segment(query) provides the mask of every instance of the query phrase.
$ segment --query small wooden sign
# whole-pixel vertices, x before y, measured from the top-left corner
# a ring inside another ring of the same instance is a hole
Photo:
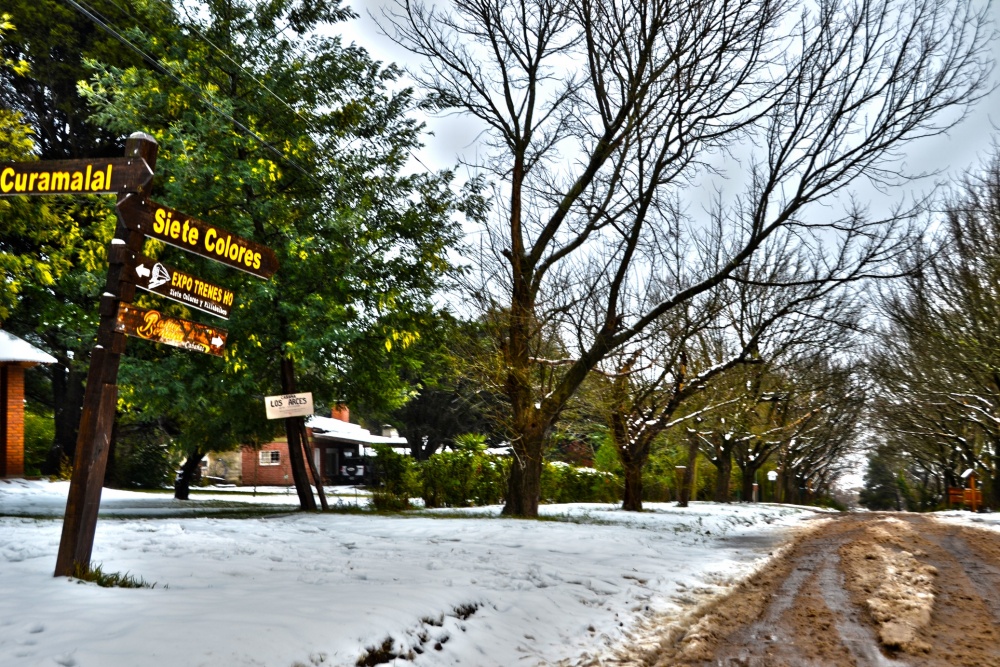
[[[302,416],[311,416],[313,412],[313,400],[311,392],[291,394],[265,397],[265,410],[267,419],[277,419]]]
[[[115,325],[116,331],[127,335],[165,344],[183,349],[202,352],[221,357],[224,356],[224,348],[227,334],[225,330],[182,319],[165,316],[157,311],[138,308],[129,304],[120,304]]]
[[[27,195],[84,194],[122,194],[139,191],[150,183],[154,173],[142,158],[104,158],[6,163],[0,163],[0,196]]]
[[[210,283],[165,264],[141,255],[136,255],[132,268],[135,275],[137,286],[147,291],[161,295],[183,304],[206,312],[224,319],[228,319],[234,300],[234,291]]]
[[[128,228],[140,231],[147,236],[249,273],[262,278],[268,278],[276,272],[278,265],[275,255],[269,248],[150,200],[143,202],[136,197],[130,197],[118,204],[122,219]]]

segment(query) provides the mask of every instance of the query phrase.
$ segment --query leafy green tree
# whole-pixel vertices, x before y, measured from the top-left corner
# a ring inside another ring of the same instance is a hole
[[[80,89],[95,112],[92,121],[123,134],[139,128],[154,134],[160,146],[154,195],[160,202],[273,248],[281,269],[267,282],[167,248],[151,248],[148,253],[237,293],[225,359],[197,358],[185,352],[153,352],[148,374],[122,370],[148,380],[132,385],[137,410],[156,410],[164,401],[148,397],[153,384],[175,397],[181,430],[201,429],[193,455],[212,447],[213,434],[228,431],[223,440],[265,437],[274,427],[261,421],[260,395],[309,389],[319,404],[342,401],[385,412],[402,404],[412,392],[404,371],[418,362],[409,352],[435,318],[428,299],[450,268],[444,253],[459,231],[452,217],[459,205],[447,174],[407,173],[407,160],[419,143],[420,126],[407,115],[417,105],[409,89],[392,90],[398,71],[373,61],[364,50],[324,35],[322,29],[352,16],[340,3],[279,0],[264,7],[241,0],[211,0],[197,16],[185,16],[170,39],[134,33],[138,46],[157,60],[161,73],[91,61],[92,75]],[[180,397],[210,374],[223,379],[208,396],[219,403],[206,411]],[[296,480],[304,507],[312,500],[311,492]],[[179,304],[163,310],[200,319]],[[166,365],[159,361],[160,355],[183,357]]]
[[[34,374],[45,381],[32,381],[27,388],[31,400],[54,411],[55,426],[54,445],[43,468],[46,473],[57,473],[61,460],[73,457],[83,397],[83,386],[96,330],[97,309],[105,268],[105,247],[115,225],[111,197],[49,198],[7,198],[0,202],[2,269],[7,276],[0,299],[0,316],[6,329],[46,349],[58,362],[40,369]],[[85,77],[84,58],[99,58],[111,65],[137,64],[141,58],[81,13],[60,0],[10,0],[4,3],[0,50],[0,160],[57,159],[121,155],[123,140],[121,133],[85,123],[90,111],[77,92],[77,82]],[[140,17],[152,26],[172,23],[158,19],[170,16],[169,5],[160,2],[95,0],[87,5],[99,15],[119,19]]]

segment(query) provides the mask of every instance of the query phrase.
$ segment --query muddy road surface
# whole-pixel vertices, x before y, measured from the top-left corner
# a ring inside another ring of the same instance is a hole
[[[938,666],[1000,667],[1000,533],[973,529],[910,514],[851,514],[824,521],[801,536],[771,564],[724,598],[712,602],[684,622],[666,627],[656,641],[624,650],[615,658],[600,663],[649,667],[755,667]]]

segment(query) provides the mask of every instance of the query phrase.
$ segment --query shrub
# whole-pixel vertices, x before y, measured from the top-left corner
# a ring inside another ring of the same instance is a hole
[[[541,482],[541,498],[543,502],[558,503],[583,502],[618,502],[621,498],[621,484],[619,478],[612,473],[599,471],[592,468],[577,468],[561,462],[545,462],[543,466]]]
[[[508,458],[485,454],[485,437],[469,434],[455,438],[455,451],[445,451],[434,454],[420,466],[422,497],[426,507],[463,507],[489,505],[501,502],[505,494],[510,462]]]
[[[373,462],[375,486],[372,490],[372,503],[376,510],[385,511],[397,511],[409,508],[412,492],[416,486],[415,479],[416,474],[413,458],[396,452],[391,446],[384,444],[374,444],[376,456]]]
[[[30,476],[36,476],[40,474],[41,468],[44,463],[53,444],[55,435],[55,426],[53,414],[37,414],[26,410],[24,414],[24,455],[25,475]]]
[[[175,475],[176,461],[172,460],[166,438],[157,429],[122,429],[116,439],[112,456],[106,474],[106,481],[109,486],[119,488],[133,488],[158,489],[171,484]]]

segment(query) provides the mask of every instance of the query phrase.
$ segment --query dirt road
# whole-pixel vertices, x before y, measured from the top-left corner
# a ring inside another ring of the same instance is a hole
[[[976,530],[943,523],[924,516],[904,514],[852,514],[829,520],[802,536],[769,567],[687,621],[667,628],[655,644],[624,651],[612,664],[657,667],[701,666],[738,667],[945,666],[1000,667],[1000,533]]]

